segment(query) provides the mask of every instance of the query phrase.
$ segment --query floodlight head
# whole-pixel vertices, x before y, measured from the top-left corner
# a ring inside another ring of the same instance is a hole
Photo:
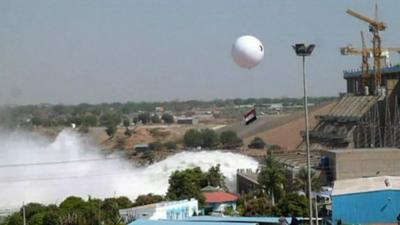
[[[313,44],[309,44],[311,45],[307,46],[303,43],[298,43],[292,46],[298,56],[310,56],[315,47],[315,45]]]

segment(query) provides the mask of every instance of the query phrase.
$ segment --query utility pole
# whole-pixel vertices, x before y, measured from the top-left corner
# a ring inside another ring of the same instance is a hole
[[[24,201],[23,203],[22,209],[23,213],[23,225],[26,225],[26,219],[25,206]]]

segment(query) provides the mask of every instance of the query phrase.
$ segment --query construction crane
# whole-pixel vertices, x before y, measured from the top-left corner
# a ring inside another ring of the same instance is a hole
[[[341,54],[344,55],[361,55],[362,57],[361,72],[362,70],[362,81],[363,87],[368,86],[369,74],[369,59],[373,53],[373,48],[367,48],[367,46],[365,40],[363,31],[360,31],[361,40],[362,44],[362,48],[361,49],[355,48],[351,45],[348,45],[345,47],[340,48]],[[381,48],[381,51],[384,52],[396,51],[400,53],[400,48]]]
[[[369,72],[369,66],[368,59],[370,55],[371,51],[367,47],[366,45],[364,36],[363,31],[360,31],[361,38],[362,44],[362,49],[357,49],[352,47],[352,45],[348,45],[345,47],[340,48],[342,56],[343,55],[361,55],[362,57],[361,72],[362,70],[362,83],[363,87],[368,86]]]
[[[372,34],[373,36],[372,43],[373,45],[372,50],[374,61],[374,71],[375,89],[380,87],[381,85],[381,65],[380,61],[382,52],[381,47],[381,39],[378,31],[382,31],[386,29],[386,25],[382,22],[378,21],[377,14],[378,10],[377,7],[377,3],[375,6],[375,19],[373,19],[358,13],[349,9],[345,12],[350,15],[355,17],[369,24],[369,30]]]

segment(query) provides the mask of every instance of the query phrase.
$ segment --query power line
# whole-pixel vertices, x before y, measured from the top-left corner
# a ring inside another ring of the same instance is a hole
[[[123,159],[123,157],[110,157],[108,158],[100,158],[88,159],[70,160],[62,161],[44,162],[37,162],[27,163],[9,164],[0,164],[0,168],[4,168],[21,167],[35,166],[54,165],[63,164],[76,163],[89,162],[98,161],[115,160],[119,159]]]

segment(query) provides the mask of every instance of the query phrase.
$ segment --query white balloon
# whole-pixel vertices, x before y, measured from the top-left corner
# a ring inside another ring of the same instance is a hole
[[[264,54],[264,47],[260,41],[256,38],[252,36],[248,35],[245,35],[238,38],[235,42],[232,47],[232,56],[236,64],[244,68],[250,69],[258,65],[263,58]]]

